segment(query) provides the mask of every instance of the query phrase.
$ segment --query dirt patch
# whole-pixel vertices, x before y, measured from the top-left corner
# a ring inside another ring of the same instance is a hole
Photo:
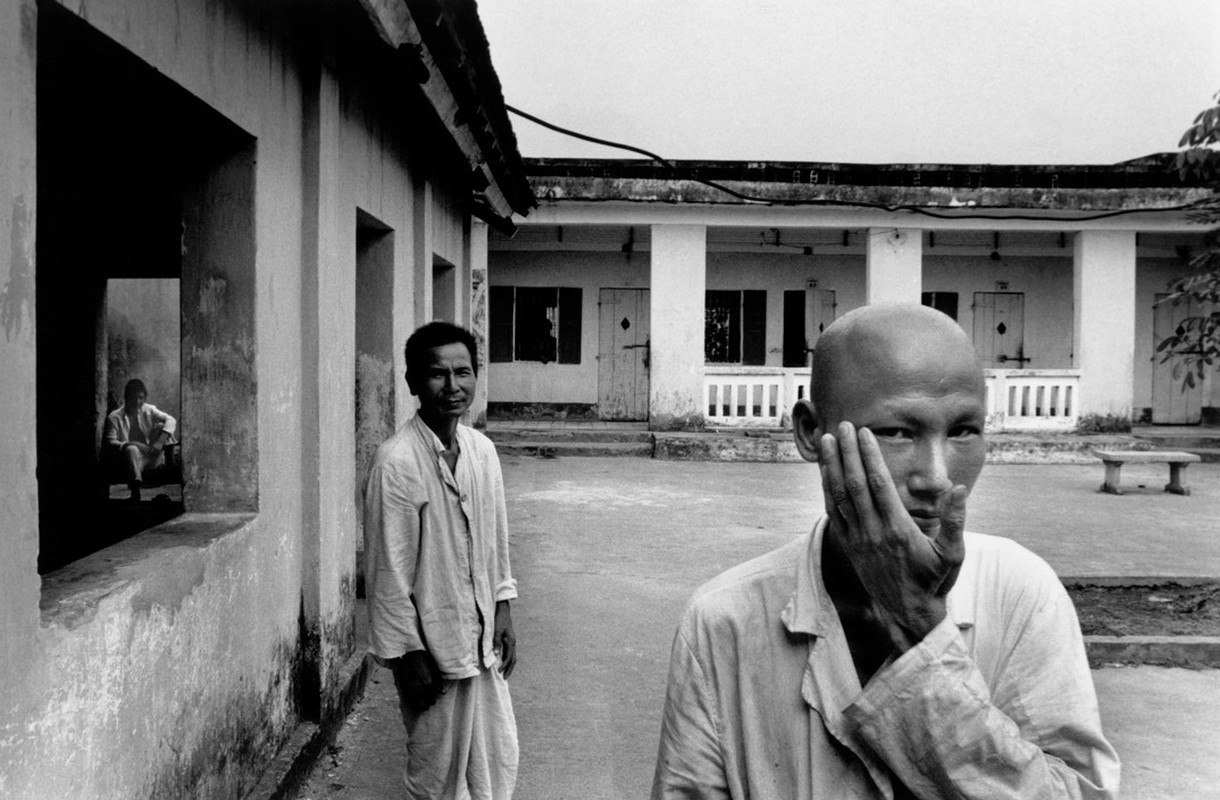
[[[1075,605],[1083,633],[1087,635],[1132,636],[1164,636],[1177,635],[1200,636],[1220,636],[1220,582],[1191,585],[1168,584],[1153,586],[1113,586],[1069,585],[1067,589]]]

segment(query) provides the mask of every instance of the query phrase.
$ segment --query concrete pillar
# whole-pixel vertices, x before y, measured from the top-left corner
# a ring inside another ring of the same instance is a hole
[[[431,184],[424,177],[418,177],[413,181],[412,202],[413,209],[412,220],[412,251],[414,258],[416,280],[415,285],[415,318],[417,327],[433,319],[433,264],[434,258],[433,235],[433,193]]]
[[[339,696],[341,667],[352,649],[356,575],[355,437],[353,407],[355,386],[356,234],[357,217],[354,200],[345,194],[341,137],[342,116],[338,81],[323,68],[306,104],[304,233],[302,303],[302,633],[302,661],[298,675],[306,718],[325,720],[332,715]]]
[[[479,427],[485,427],[489,392],[487,363],[488,329],[488,225],[478,219],[470,221],[470,230],[467,262],[469,281],[469,317],[468,324],[475,337],[478,347],[478,379],[475,398],[469,413],[470,422]]]
[[[922,281],[922,235],[919,229],[870,228],[867,235],[866,256],[866,304],[887,302],[920,302]]]
[[[1081,370],[1079,408],[1081,414],[1091,413],[1130,416],[1133,402],[1134,350],[1135,346],[1136,248],[1135,233],[1131,231],[1083,231],[1076,234],[1074,242],[1074,366]]]
[[[706,225],[653,225],[651,229],[650,292],[651,340],[650,363],[650,428],[654,430],[674,430],[700,428],[704,425],[704,316],[706,277]]]

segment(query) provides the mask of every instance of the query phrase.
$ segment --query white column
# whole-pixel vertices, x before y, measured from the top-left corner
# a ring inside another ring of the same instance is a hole
[[[704,420],[703,403],[704,355],[704,313],[706,278],[706,225],[653,225],[651,229],[650,298],[651,349],[650,356],[650,427],[654,430],[676,430],[702,427]]]
[[[469,411],[469,420],[474,424],[481,427],[485,425],[489,391],[489,372],[487,368],[488,326],[488,226],[484,221],[471,219],[468,253],[468,265],[469,283],[463,290],[469,292],[469,326],[475,337],[478,348],[478,377],[475,398]]]
[[[1136,253],[1135,233],[1130,231],[1083,231],[1076,234],[1074,245],[1074,365],[1081,370],[1079,407],[1080,413],[1112,414],[1130,417],[1133,401],[1134,352],[1135,341]]]
[[[922,232],[917,229],[869,228],[866,249],[866,304],[887,302],[920,302],[922,281]]]

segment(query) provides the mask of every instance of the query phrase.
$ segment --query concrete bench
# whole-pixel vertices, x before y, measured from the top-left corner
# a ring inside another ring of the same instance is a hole
[[[1163,487],[1165,492],[1182,495],[1189,495],[1191,490],[1182,483],[1182,475],[1189,464],[1198,462],[1202,459],[1196,454],[1177,451],[1116,451],[1094,450],[1094,454],[1102,460],[1105,466],[1105,476],[1100,491],[1117,495],[1123,495],[1120,485],[1121,467],[1126,463],[1168,463],[1170,470],[1170,482]]]

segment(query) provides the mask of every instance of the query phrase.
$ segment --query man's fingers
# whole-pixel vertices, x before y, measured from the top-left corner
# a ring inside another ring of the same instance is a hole
[[[933,545],[943,560],[955,565],[960,564],[964,558],[964,533],[966,517],[966,501],[968,494],[966,487],[957,484],[942,501],[940,530]]]
[[[859,450],[865,473],[865,479],[873,501],[882,519],[892,527],[900,527],[909,523],[910,518],[891,476],[874,434],[868,428],[861,428],[859,432]]]
[[[839,428],[839,434],[837,438],[838,447],[841,457],[844,483],[859,522],[859,533],[869,535],[876,531],[878,515],[870,486],[870,481],[861,456],[857,430],[851,422],[841,422]]]
[[[501,673],[506,679],[510,677],[515,667],[516,659],[516,655],[515,642],[506,639],[501,649]]]
[[[857,528],[859,523],[852,497],[846,486],[842,461],[836,437],[830,434],[824,434],[820,442],[820,457],[823,470],[825,502],[827,510],[832,516],[837,511],[847,528]]]

